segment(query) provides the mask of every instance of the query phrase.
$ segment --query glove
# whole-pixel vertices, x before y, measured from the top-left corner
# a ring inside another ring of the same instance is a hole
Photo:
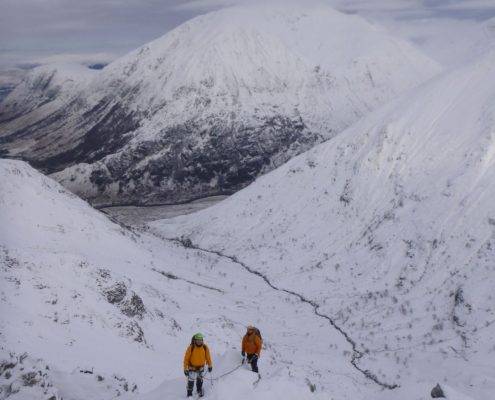
[[[242,350],[241,354],[244,358],[245,356],[245,352],[243,351]]]
[[[189,376],[189,370],[184,370],[184,373],[186,377]]]
[[[208,373],[209,371],[211,374],[212,370],[212,367],[209,367],[208,369]]]

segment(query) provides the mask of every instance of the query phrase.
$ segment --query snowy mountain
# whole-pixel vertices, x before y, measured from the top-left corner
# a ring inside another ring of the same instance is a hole
[[[88,68],[78,64],[65,64],[56,64],[44,65],[33,68],[15,89],[12,95],[2,106],[2,114],[7,115],[12,119],[23,118],[29,120],[40,118],[41,114],[44,118],[55,110],[63,106],[70,98],[76,92],[82,89],[93,77],[94,71]],[[49,103],[52,107],[43,113],[44,109]],[[33,112],[34,116],[30,115]]]
[[[495,50],[470,64],[445,74],[371,114],[335,138],[297,157],[216,206],[191,215],[152,223],[151,227],[162,235],[190,240],[192,246],[228,255],[262,276],[274,287],[303,297],[354,345],[353,365],[382,387],[400,387],[372,398],[395,399],[428,398],[420,389],[421,385],[439,383],[452,389],[449,399],[490,399],[495,391],[494,341],[495,337],[495,267],[495,79]]]
[[[103,71],[76,71],[62,67],[35,71],[26,82],[6,99],[0,112],[0,149],[7,157],[21,157],[47,172],[58,172],[53,176],[69,189],[96,203],[178,201],[238,190],[259,175],[280,165],[291,157],[333,136],[371,110],[400,93],[423,82],[439,71],[438,65],[407,43],[356,16],[341,14],[323,4],[315,3],[289,7],[255,5],[232,7],[198,17],[109,65]],[[58,89],[58,75],[75,85]],[[25,101],[26,94],[35,91],[34,101]]]

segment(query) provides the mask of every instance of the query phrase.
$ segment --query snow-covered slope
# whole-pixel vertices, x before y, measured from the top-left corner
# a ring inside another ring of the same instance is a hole
[[[8,352],[17,354],[17,365],[21,364],[20,356],[26,352],[35,365],[46,362],[53,372],[48,379],[64,398],[79,391],[78,386],[97,385],[81,392],[104,399],[128,386],[131,391],[135,381],[140,388],[145,387],[156,374],[152,369],[160,367],[165,372],[167,368],[158,354],[166,343],[171,343],[182,327],[173,316],[179,306],[167,293],[171,288],[171,284],[143,265],[153,263],[153,256],[136,244],[138,237],[110,221],[50,179],[44,177],[23,163],[1,160],[0,218],[3,225],[0,233],[2,289],[1,343],[3,362]],[[65,390],[63,384],[57,383],[57,375],[68,375],[73,382]],[[90,379],[79,371],[95,371]],[[125,378],[132,375],[137,379],[131,382]],[[164,344],[160,336],[170,337]],[[98,373],[103,379],[96,385]],[[21,390],[20,399],[27,395]],[[35,362],[39,357],[45,361]],[[41,369],[48,373],[42,364]]]
[[[52,102],[59,102],[51,107],[55,109],[61,107],[74,93],[79,91],[86,86],[97,72],[82,65],[76,64],[60,63],[39,66],[31,70],[8,98],[2,105],[2,115],[7,114],[12,118],[16,118],[30,113]]]
[[[52,180],[43,176],[23,162],[0,160],[0,316],[0,399],[70,399],[75,400],[115,398],[127,393],[131,399],[177,399],[185,397],[185,382],[182,370],[183,354],[192,334],[202,330],[211,349],[214,365],[213,382],[206,381],[207,399],[224,400],[234,397],[240,400],[284,398],[288,400],[327,399],[330,392],[344,399],[364,399],[380,391],[380,387],[369,380],[351,364],[352,346],[341,333],[332,328],[328,321],[315,313],[314,307],[293,294],[278,290],[235,260],[216,254],[184,247],[143,232],[132,232],[110,221]],[[245,325],[254,323],[261,328],[265,340],[259,368],[264,378],[253,388],[257,376],[240,364],[240,343]]]
[[[218,205],[195,214],[153,224],[153,228],[169,236],[185,235],[194,245],[229,254],[262,274],[277,287],[296,292],[319,305],[318,310],[331,318],[354,342],[360,354],[356,365],[375,372],[378,379],[387,384],[399,384],[401,388],[382,398],[417,399],[417,384],[437,381],[457,389],[459,398],[488,399],[495,393],[495,346],[495,297],[493,293],[495,278],[495,62],[495,52],[491,52],[469,65],[441,76],[414,92],[373,113],[334,139],[294,159]]]
[[[11,119],[19,113],[15,106],[0,113],[1,127],[0,148],[10,156],[21,156],[47,171],[63,171],[53,176],[67,187],[87,198],[100,202],[133,202],[176,201],[236,190],[250,182],[258,175],[280,165],[289,158],[336,134],[372,109],[398,94],[424,81],[439,71],[439,67],[411,45],[357,17],[339,13],[322,3],[301,4],[288,7],[255,5],[232,7],[195,18],[156,40],[112,63],[96,75],[84,89],[74,91],[74,96],[62,107],[48,114],[41,108],[22,118]],[[15,92],[9,100],[10,104],[23,102]]]

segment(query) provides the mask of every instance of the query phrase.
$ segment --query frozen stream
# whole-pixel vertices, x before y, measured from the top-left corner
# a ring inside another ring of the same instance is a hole
[[[181,215],[189,214],[214,205],[228,197],[224,195],[222,196],[215,196],[199,199],[188,203],[169,205],[147,206],[118,206],[104,207],[99,210],[113,217],[119,221],[127,225],[138,226],[145,223],[161,219],[166,219]]]

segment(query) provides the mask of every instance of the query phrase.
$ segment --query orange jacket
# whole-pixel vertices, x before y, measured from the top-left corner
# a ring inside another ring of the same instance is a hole
[[[260,355],[262,347],[262,342],[259,336],[254,333],[250,334],[252,335],[244,335],[242,342],[242,351],[247,353],[248,355],[255,354],[258,356]]]
[[[184,358],[184,370],[193,369],[200,369],[204,368],[205,361],[211,369],[212,365],[209,349],[206,345],[197,346],[195,345],[189,345],[186,351]]]

